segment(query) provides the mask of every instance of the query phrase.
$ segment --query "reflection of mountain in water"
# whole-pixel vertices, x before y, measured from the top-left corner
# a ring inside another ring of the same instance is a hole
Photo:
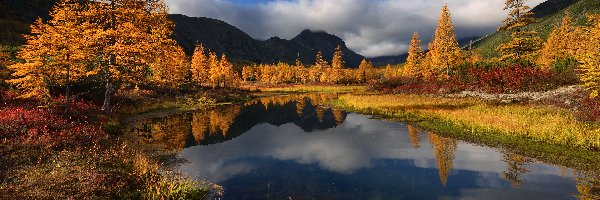
[[[325,102],[337,96],[332,94],[305,94],[301,95],[282,96],[263,98],[249,102],[242,106],[238,105],[226,106],[207,111],[195,112],[137,121],[130,126],[130,132],[144,138],[148,143],[165,145],[168,149],[180,149],[192,146],[218,143],[232,139],[243,134],[258,124],[267,123],[277,126],[293,123],[307,132],[332,128],[342,123],[346,119],[345,111],[322,107]]]

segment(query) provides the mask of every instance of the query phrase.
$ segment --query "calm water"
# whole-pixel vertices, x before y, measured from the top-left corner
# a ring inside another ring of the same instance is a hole
[[[375,119],[369,116],[322,107],[323,102],[336,97],[330,95],[308,94],[310,95],[275,97],[262,99],[242,105],[227,106],[210,111],[192,113],[142,120],[132,125],[133,131],[148,141],[181,151],[180,155],[190,162],[180,167],[181,171],[200,180],[206,180],[222,185],[225,189],[224,199],[512,199],[573,199],[591,192],[591,182],[584,174],[565,167],[549,165],[509,151],[480,146],[422,131],[406,124]]]

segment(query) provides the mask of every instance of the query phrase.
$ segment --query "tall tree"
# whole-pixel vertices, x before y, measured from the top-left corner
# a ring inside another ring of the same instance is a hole
[[[546,42],[540,52],[540,57],[538,58],[538,62],[543,69],[549,70],[554,63],[559,60],[567,59],[569,57],[574,57],[579,42],[576,39],[574,34],[575,28],[572,24],[572,20],[568,12],[563,19],[560,25],[554,28],[550,34]]]
[[[318,51],[316,55],[316,59],[314,65],[312,66],[310,70],[309,75],[311,81],[318,82],[322,76],[324,68],[327,68],[328,64],[327,61],[326,61],[323,59],[321,51]]]
[[[580,78],[586,88],[591,91],[591,97],[595,98],[599,96],[600,92],[600,14],[595,14],[591,15],[588,15],[588,20],[594,25],[587,27],[582,28],[576,32],[580,33],[580,40],[584,41],[578,51],[576,55],[576,59],[580,62],[579,71],[580,69]]]
[[[52,83],[65,84],[62,80],[69,82],[73,79],[82,76],[97,75],[105,82],[105,95],[102,110],[110,110],[111,100],[117,86],[124,83],[139,84],[148,80],[153,74],[152,66],[159,62],[171,62],[162,58],[168,55],[169,47],[178,45],[171,37],[174,24],[167,18],[167,9],[163,0],[105,0],[101,1],[85,0],[62,0],[53,10],[51,14],[52,20],[47,23],[39,21],[32,26],[33,34],[28,37],[28,47],[24,48],[20,55],[26,62],[14,66],[16,78],[12,82],[23,88],[36,88],[25,94],[47,94],[47,89],[42,89]],[[58,77],[64,77],[61,81]]]
[[[526,0],[506,0],[504,10],[509,10],[508,18],[504,20],[505,24],[498,29],[508,31],[511,35],[511,40],[506,43],[500,45],[497,49],[502,55],[500,60],[509,62],[523,60],[532,61],[535,56],[535,53],[541,48],[542,40],[537,35],[536,31],[524,29],[526,28],[524,27],[536,21],[532,16],[533,13],[529,12],[530,8],[525,5]]]
[[[411,40],[409,48],[407,61],[403,69],[403,75],[408,77],[417,78],[422,75],[422,70],[421,70],[423,62],[424,56],[423,51],[421,45],[421,41],[418,32],[414,32],[414,33]]]
[[[22,97],[49,97],[49,92],[47,87],[51,85],[66,85],[66,99],[68,102],[70,95],[70,85],[72,81],[97,72],[89,67],[94,54],[89,47],[91,41],[80,35],[88,29],[93,29],[96,27],[80,17],[85,10],[86,7],[76,0],[62,0],[53,8],[50,14],[51,18],[46,24],[39,18],[35,23],[31,25],[31,35],[26,35],[27,43],[18,53],[18,57],[25,62],[15,64],[9,67],[16,72],[12,75],[16,78],[8,81],[24,91]]]
[[[209,70],[208,59],[204,48],[201,44],[197,44],[194,51],[192,58],[191,65],[192,80],[196,85],[200,86],[208,81],[209,74]]]
[[[332,61],[332,68],[330,76],[328,81],[332,83],[338,83],[342,78],[342,71],[345,65],[345,61],[343,59],[343,53],[340,45],[338,45],[335,50]]]
[[[434,38],[429,45],[429,51],[427,54],[427,59],[429,59],[429,63],[433,69],[440,71],[445,69],[445,73],[448,75],[450,69],[460,64],[462,61],[461,49],[459,47],[455,34],[455,30],[451,20],[451,15],[448,8],[447,4],[444,4],[441,11],[441,15],[438,21],[438,26],[435,32]]]

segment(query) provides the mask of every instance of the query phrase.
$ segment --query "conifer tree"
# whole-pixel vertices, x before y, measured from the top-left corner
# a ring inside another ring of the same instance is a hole
[[[209,70],[208,59],[206,54],[205,49],[202,45],[203,44],[197,44],[194,51],[192,58],[191,64],[191,68],[192,82],[195,84],[200,86],[208,81],[209,74]]]
[[[14,66],[16,78],[12,82],[22,88],[36,88],[25,94],[48,94],[45,88],[49,84],[69,85],[70,81],[80,77],[95,75],[105,83],[105,96],[102,110],[106,111],[110,108],[111,100],[117,86],[124,83],[139,84],[149,80],[152,75],[152,66],[159,66],[156,62],[163,62],[166,55],[165,47],[178,45],[171,37],[174,24],[168,19],[166,6],[163,0],[108,0],[100,1],[62,0],[53,10],[51,14],[52,20],[47,23],[39,21],[32,25],[33,33],[28,38],[28,47],[24,48],[20,54],[25,62]]]
[[[584,41],[581,46],[576,55],[576,58],[580,63],[579,69],[580,71],[579,77],[583,83],[584,87],[591,91],[591,97],[595,98],[599,96],[600,92],[600,14],[594,14],[592,15],[588,15],[588,20],[594,24],[592,26],[583,28],[583,30],[576,31],[583,34],[580,35],[580,40]]]
[[[342,73],[345,63],[343,59],[343,53],[341,48],[342,47],[338,45],[335,50],[332,61],[332,68],[330,76],[328,78],[328,82],[333,83],[338,83],[342,78]]]
[[[427,58],[432,68],[438,71],[445,70],[445,72],[448,76],[450,69],[458,65],[462,62],[462,57],[460,48],[456,39],[454,27],[451,20],[451,15],[448,8],[447,4],[444,4],[441,11],[441,15],[438,21],[438,26],[435,32],[434,38],[429,45],[429,51],[427,54]]]
[[[180,46],[166,46],[164,52],[163,56],[157,58],[157,62],[151,63],[150,67],[152,71],[153,83],[161,86],[165,86],[171,88],[178,88],[186,83],[186,80],[191,73],[189,64],[184,51]]]
[[[9,67],[16,72],[12,75],[16,78],[8,81],[24,91],[22,97],[49,97],[49,95],[47,87],[51,85],[65,85],[67,90],[65,95],[68,102],[70,95],[70,83],[87,75],[95,74],[93,70],[88,69],[89,58],[93,55],[90,49],[86,47],[90,43],[79,35],[87,29],[94,27],[79,17],[80,13],[84,12],[85,7],[76,0],[62,0],[53,8],[50,14],[52,19],[45,24],[40,18],[35,23],[31,25],[31,35],[26,35],[27,43],[18,53],[18,57],[25,62],[15,64]]]
[[[502,54],[501,61],[510,61],[508,62],[523,60],[532,61],[537,51],[541,48],[542,40],[537,36],[537,32],[532,30],[527,30],[523,27],[535,22],[531,12],[529,12],[529,7],[525,5],[525,0],[506,0],[504,10],[509,10],[509,15],[504,21],[505,24],[498,29],[508,31],[511,35],[511,40],[506,43],[500,45],[497,49]]]
[[[219,62],[217,55],[213,52],[209,52],[209,57],[208,62],[209,70],[208,85],[214,88],[218,87],[219,83],[220,74],[221,74]]]
[[[422,70],[421,70],[423,62],[424,56],[423,51],[421,47],[421,41],[418,32],[415,32],[411,40],[409,48],[407,61],[403,69],[403,75],[407,77],[416,78],[417,78],[422,75]]]
[[[546,42],[540,52],[540,57],[538,58],[538,62],[542,68],[549,71],[551,67],[556,61],[565,59],[569,57],[574,57],[579,42],[575,38],[574,32],[576,28],[572,24],[572,20],[569,14],[566,14],[561,23],[558,27],[554,28],[550,34]]]
[[[328,62],[323,59],[321,51],[318,51],[316,55],[316,60],[314,64],[311,68],[309,74],[310,80],[316,82],[320,81],[321,76],[322,78],[323,71],[326,67],[327,69]]]

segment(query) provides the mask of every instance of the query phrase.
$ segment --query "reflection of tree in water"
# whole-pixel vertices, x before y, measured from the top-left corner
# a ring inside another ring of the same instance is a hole
[[[299,95],[278,96],[263,98],[248,102],[242,106],[236,105],[223,106],[212,110],[189,113],[157,118],[140,120],[134,123],[130,127],[137,135],[145,137],[147,142],[167,145],[169,149],[180,149],[191,146],[217,143],[232,139],[246,132],[258,124],[267,123],[278,126],[292,122],[307,132],[332,128],[342,123],[346,119],[345,111],[323,107],[327,101],[337,97],[335,94],[303,94]]]
[[[407,125],[410,141],[414,148],[419,148],[420,146],[422,135],[422,131],[415,127],[411,125]]]
[[[442,183],[445,187],[448,179],[448,178],[453,166],[453,161],[455,157],[455,152],[457,147],[458,141],[452,138],[445,138],[430,132],[429,135],[429,140],[433,147],[434,151],[439,174]]]
[[[530,158],[529,158],[510,152],[504,152],[503,155],[503,161],[506,163],[507,167],[505,171],[503,173],[503,177],[512,182],[513,187],[518,188],[523,181],[522,176],[525,172],[526,173],[530,171],[526,168],[527,163],[534,161]]]
[[[137,122],[130,130],[130,132],[141,137],[145,142],[152,144],[161,144],[170,149],[183,149],[186,145],[188,139],[191,132],[190,117],[189,115],[179,115],[175,116],[170,116],[154,119],[145,119]]]
[[[596,173],[592,172],[583,172],[585,173],[581,173],[577,179],[577,186],[576,186],[579,193],[577,196],[580,200],[595,200],[600,199],[600,175]]]

